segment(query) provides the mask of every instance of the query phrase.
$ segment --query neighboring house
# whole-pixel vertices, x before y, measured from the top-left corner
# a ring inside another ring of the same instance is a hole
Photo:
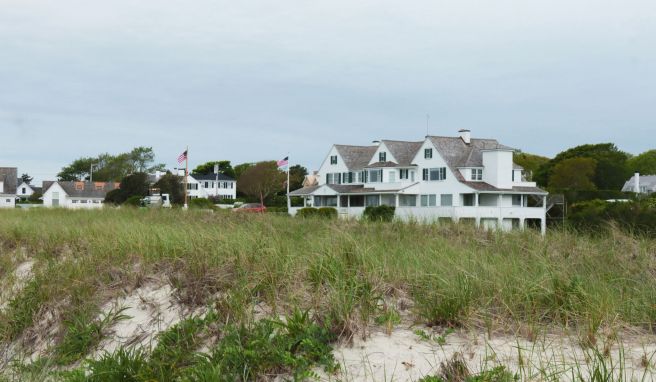
[[[0,208],[14,208],[16,200],[17,174],[17,168],[13,167],[0,167]]]
[[[187,179],[187,185],[188,195],[190,199],[216,197],[220,199],[236,199],[236,180],[223,174],[212,174],[208,175],[190,174]],[[149,176],[149,182],[152,184],[156,183],[167,172],[158,171],[154,174]],[[177,172],[183,182],[184,169]]]
[[[22,200],[28,199],[29,197],[35,193],[42,193],[42,188],[31,185],[25,182],[21,179],[19,177],[18,181],[17,192],[16,191],[17,197],[18,197]]]
[[[384,140],[369,146],[333,145],[315,177],[318,184],[293,191],[289,195],[303,197],[305,206],[337,208],[341,216],[360,216],[367,206],[389,205],[396,207],[396,216],[406,220],[414,219],[432,221],[440,219],[459,221],[469,221],[487,228],[499,228],[504,229],[523,228],[527,225],[539,227],[544,234],[546,227],[546,204],[547,192],[537,187],[535,183],[525,181],[522,168],[513,162],[513,149],[492,139],[473,139],[469,130],[461,130],[458,137],[427,136],[424,140],[415,142]],[[292,208],[291,213],[295,214],[299,208]]]
[[[622,189],[623,192],[631,192],[645,194],[650,194],[656,192],[656,175],[640,175],[639,173],[635,173],[624,185]]]
[[[44,191],[43,196],[43,203],[45,207],[56,207],[78,209],[102,208],[106,194],[111,191],[120,187],[120,183],[106,182],[68,181],[59,181],[57,182],[44,182],[43,187]]]

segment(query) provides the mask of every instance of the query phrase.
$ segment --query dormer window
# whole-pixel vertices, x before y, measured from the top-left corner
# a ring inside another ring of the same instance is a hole
[[[424,155],[425,159],[432,159],[433,155],[433,151],[432,148],[428,148],[424,150]]]
[[[386,162],[386,152],[380,152],[379,155],[379,162]]]
[[[483,169],[479,169],[481,168],[477,169],[472,169],[471,172],[471,180],[474,181],[482,181],[483,177],[482,178],[483,173]]]

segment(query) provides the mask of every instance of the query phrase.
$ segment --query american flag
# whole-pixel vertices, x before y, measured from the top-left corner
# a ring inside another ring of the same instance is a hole
[[[288,156],[281,160],[278,160],[277,163],[278,168],[282,168],[287,166],[289,162],[289,158]]]
[[[179,164],[180,164],[186,160],[187,160],[187,151],[186,149],[183,153],[178,156],[177,160]]]

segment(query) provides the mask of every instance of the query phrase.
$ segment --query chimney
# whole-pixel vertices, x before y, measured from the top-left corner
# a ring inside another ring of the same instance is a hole
[[[376,140],[372,141],[372,146],[376,146],[376,147],[380,145],[380,141],[379,140]]]
[[[463,141],[465,144],[469,145],[471,141],[471,134],[470,130],[466,129],[460,129],[459,132],[460,137]]]
[[[640,173],[638,172],[637,171],[634,175],[634,192],[636,193],[640,193]]]

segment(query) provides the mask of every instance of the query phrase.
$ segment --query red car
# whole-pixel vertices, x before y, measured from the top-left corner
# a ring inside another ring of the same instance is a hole
[[[248,204],[244,204],[237,208],[232,211],[237,212],[248,212],[261,213],[266,212],[266,208],[263,204],[257,203],[246,203]]]

